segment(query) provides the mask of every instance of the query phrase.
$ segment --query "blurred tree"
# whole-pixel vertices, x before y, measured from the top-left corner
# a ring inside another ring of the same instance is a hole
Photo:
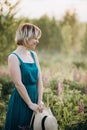
[[[68,10],[63,18],[62,23],[61,21],[62,32],[64,43],[63,51],[64,50],[66,52],[70,52],[71,50],[71,52],[80,50],[78,48],[79,40],[78,36],[79,38],[79,23],[77,19],[77,15],[75,11],[71,13],[69,10]]]
[[[53,17],[54,18],[50,18],[46,15],[43,16],[39,19],[31,19],[24,17],[19,18],[15,18],[15,16],[17,13],[17,7],[19,4],[19,0],[16,0],[16,3],[12,5],[9,1],[8,3],[9,0],[2,0],[4,1],[0,2],[0,60],[0,64],[4,63],[4,61],[6,61],[7,56],[10,52],[14,50],[16,46],[16,44],[14,44],[15,33],[17,28],[19,24],[26,22],[30,22],[33,23],[41,28],[42,32],[42,36],[40,40],[41,44],[38,44],[38,48],[41,49],[55,50],[55,49],[59,52],[63,52],[72,53],[79,52],[81,49],[82,41],[81,41],[83,38],[84,37],[84,49],[86,50],[85,44],[87,40],[86,39],[86,38],[87,33],[86,32],[85,37],[83,32],[82,34],[83,30],[84,32],[83,25],[79,23],[77,19],[77,15],[76,12],[72,12],[72,13],[68,10],[65,14],[62,21],[58,21]]]
[[[10,51],[11,50],[15,48],[15,46],[12,42],[12,41],[14,42],[15,33],[14,33],[16,29],[16,19],[15,21],[14,17],[17,12],[16,11],[17,6],[19,3],[19,1],[16,1],[16,3],[12,5],[8,0],[4,0],[0,2],[0,60],[1,58],[0,63],[1,64],[6,61],[6,58],[8,54]]]
[[[50,28],[49,30],[50,22],[50,18],[46,15],[42,16],[39,20],[33,22],[35,22],[35,24],[36,24],[41,28],[42,32],[41,42],[42,42],[40,46],[39,44],[39,48],[44,48],[42,47],[49,49],[50,45],[49,47],[50,43]]]
[[[83,42],[82,47],[82,52],[86,54],[87,54],[87,23],[85,26],[85,31],[84,36],[82,42]]]
[[[34,18],[32,22],[41,28],[42,32],[42,36],[40,40],[41,41],[41,45],[40,43],[38,48],[43,49],[44,48],[50,50],[54,50],[55,49],[59,51],[61,50],[62,42],[63,41],[62,38],[61,31],[57,20],[53,17],[52,19],[50,18],[46,15],[42,16],[39,20],[35,19]]]
[[[60,52],[63,44],[63,38],[61,32],[60,25],[59,27],[59,23],[56,19],[55,21],[55,18],[53,17],[50,23],[50,28],[49,26],[50,34],[50,48],[53,49],[58,50],[58,52]]]

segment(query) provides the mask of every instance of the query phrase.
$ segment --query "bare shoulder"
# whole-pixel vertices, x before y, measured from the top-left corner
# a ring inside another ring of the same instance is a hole
[[[8,57],[8,63],[15,64],[19,64],[19,61],[16,55],[12,54],[11,53]]]

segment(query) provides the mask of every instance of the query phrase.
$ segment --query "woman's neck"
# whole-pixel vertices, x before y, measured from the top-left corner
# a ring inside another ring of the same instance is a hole
[[[28,52],[28,50],[25,46],[19,45],[16,50],[16,52],[20,53],[24,54],[22,53],[27,54]]]

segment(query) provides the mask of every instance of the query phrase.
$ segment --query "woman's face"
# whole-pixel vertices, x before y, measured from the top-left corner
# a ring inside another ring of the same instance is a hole
[[[27,44],[27,48],[32,49],[30,50],[35,50],[36,46],[39,42],[40,41],[36,38],[32,38],[32,40],[31,38]]]

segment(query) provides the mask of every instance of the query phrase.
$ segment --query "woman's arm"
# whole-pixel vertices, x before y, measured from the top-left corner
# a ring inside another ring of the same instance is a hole
[[[30,98],[24,85],[22,82],[21,77],[20,64],[16,56],[11,54],[10,56],[9,54],[8,61],[8,68],[10,72],[12,79],[18,91],[18,92],[22,98],[28,106],[30,108],[35,111],[38,109],[38,105],[33,103],[32,102]]]

